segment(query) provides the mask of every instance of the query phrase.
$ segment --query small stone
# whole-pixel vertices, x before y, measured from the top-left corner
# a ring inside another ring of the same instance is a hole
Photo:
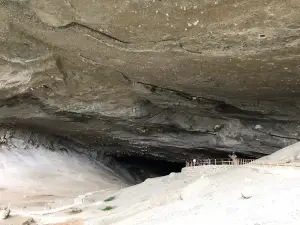
[[[219,131],[222,127],[222,125],[215,125],[214,127],[214,131]]]
[[[10,214],[10,212],[11,212],[9,208],[6,208],[0,211],[0,219],[3,220],[7,218]]]
[[[242,192],[241,194],[241,198],[244,199],[249,199],[253,196],[243,194]]]
[[[21,224],[23,225],[35,225],[36,224],[33,218],[30,218],[28,219]]]
[[[78,208],[72,208],[70,212],[72,214],[77,214],[82,212],[82,209]]]
[[[199,22],[199,20],[198,20],[192,23],[194,24],[192,25],[196,26]]]
[[[258,130],[263,128],[262,125],[258,124],[255,126],[255,130],[256,128]]]

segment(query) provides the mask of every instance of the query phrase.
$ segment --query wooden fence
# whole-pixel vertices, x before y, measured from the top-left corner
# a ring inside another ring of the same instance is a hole
[[[228,158],[220,159],[196,159],[196,162],[194,166],[193,160],[189,161],[186,162],[186,167],[200,166],[209,165],[244,165],[271,166],[285,166],[296,167],[300,167],[300,163],[292,162],[291,163],[284,161],[267,161],[251,159],[247,159],[239,158],[234,161]]]

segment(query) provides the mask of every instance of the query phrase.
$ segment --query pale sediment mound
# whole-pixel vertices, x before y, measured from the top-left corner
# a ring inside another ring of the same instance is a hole
[[[72,221],[78,223],[88,223],[94,225],[106,225],[110,224],[123,225],[162,225],[191,223],[198,221],[207,224],[220,224],[227,220],[244,225],[256,223],[261,224],[268,223],[273,225],[282,224],[291,225],[298,221],[297,212],[298,203],[300,199],[300,192],[297,186],[300,182],[300,172],[299,168],[283,167],[263,167],[255,165],[242,165],[240,166],[205,166],[184,168],[181,173],[172,173],[167,176],[148,179],[143,183],[120,190],[112,190],[108,192],[92,193],[80,204],[76,205],[77,213],[72,213],[72,206],[58,208],[36,211],[28,210],[26,215],[31,216],[43,224],[72,224]],[[274,214],[274,204],[279,213]],[[103,211],[107,207],[111,207],[111,210]]]
[[[122,190],[119,201],[115,205],[120,204],[127,194],[132,196],[128,190],[133,189],[135,193],[139,193],[133,198],[143,202],[137,197],[149,192],[153,193],[152,198],[162,199],[158,205],[153,203],[146,208],[133,208],[129,206],[130,214],[123,212],[121,206],[120,211],[116,210],[110,217],[115,218],[116,223],[111,223],[113,220],[106,221],[104,216],[97,220],[102,222],[96,223],[97,219],[91,220],[96,224],[139,225],[161,225],[193,223],[218,224],[223,224],[227,221],[234,223],[246,225],[251,224],[270,224],[274,225],[285,224],[296,224],[298,220],[298,208],[297,203],[300,199],[300,191],[297,187],[300,182],[300,169],[289,167],[271,167],[245,165],[236,167],[224,166],[213,166],[189,168],[185,168],[181,174],[174,174],[161,178],[152,179],[134,187]],[[174,198],[170,201],[164,201],[162,201],[172,194],[180,197]],[[282,149],[273,155],[286,151],[286,149]],[[276,214],[273,213],[276,208]],[[182,185],[177,186],[180,182]],[[127,200],[122,203],[126,204]]]
[[[263,157],[256,161],[266,161],[273,162],[292,163],[295,165],[300,165],[300,142],[298,142],[294,144],[286,147],[270,155]]]
[[[42,209],[46,207],[48,209],[54,206],[56,207],[63,204],[61,201],[69,202],[73,203],[73,198],[81,194],[94,191],[116,189],[118,189],[130,183],[125,178],[115,172],[110,168],[106,166],[104,161],[96,160],[81,152],[75,151],[80,148],[72,149],[71,146],[66,146],[55,139],[45,139],[43,136],[32,133],[20,132],[11,132],[0,145],[0,205],[6,205],[11,203],[13,208],[20,210],[22,207],[27,209],[38,208]],[[60,198],[60,202],[54,202]]]
[[[240,167],[217,173],[206,178],[207,180],[202,178],[184,188],[181,193],[189,193],[188,197],[170,203],[146,210],[124,220],[114,224],[117,225],[155,225],[206,224],[213,225],[234,223],[243,225],[254,224],[266,224],[277,225],[284,224],[291,225],[296,224],[299,219],[298,214],[298,203],[300,200],[300,192],[298,186],[300,182],[300,170],[297,168],[274,168],[270,167],[266,168],[258,167]]]

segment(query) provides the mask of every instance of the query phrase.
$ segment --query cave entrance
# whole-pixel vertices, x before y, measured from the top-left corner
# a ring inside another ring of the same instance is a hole
[[[127,168],[131,175],[141,182],[148,178],[150,178],[164,176],[168,175],[173,172],[181,172],[181,168],[185,167],[185,162],[171,162],[160,158],[148,157],[150,156],[128,155],[124,154],[124,155],[115,156],[115,160],[122,165]]]

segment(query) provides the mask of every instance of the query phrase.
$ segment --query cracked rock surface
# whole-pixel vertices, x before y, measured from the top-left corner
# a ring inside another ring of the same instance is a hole
[[[209,1],[187,0],[104,1],[84,0],[0,0],[0,121],[2,125],[36,130],[84,142],[91,150],[96,148],[108,153],[125,152],[141,153],[177,161],[194,155],[225,156],[233,150],[245,156],[256,157],[272,153],[280,148],[299,141],[300,48],[300,3],[295,0],[280,1],[276,0],[254,1],[230,0]]]

